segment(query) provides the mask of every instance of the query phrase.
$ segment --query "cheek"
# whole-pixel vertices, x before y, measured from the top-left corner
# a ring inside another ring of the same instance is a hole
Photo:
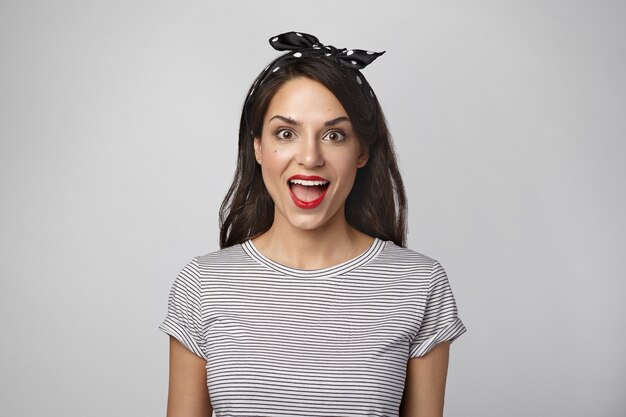
[[[337,155],[337,157],[327,159],[327,162],[331,164],[334,168],[336,175],[340,178],[344,178],[348,179],[355,176],[358,168],[358,161],[357,156],[352,153],[348,153],[350,154]]]
[[[287,152],[279,147],[271,146],[262,148],[262,171],[273,175],[278,174],[285,169],[290,159],[290,158]]]
[[[275,160],[278,161],[287,157],[287,154],[284,149],[279,148],[281,147],[273,146],[269,146],[263,150],[263,155],[271,160]]]

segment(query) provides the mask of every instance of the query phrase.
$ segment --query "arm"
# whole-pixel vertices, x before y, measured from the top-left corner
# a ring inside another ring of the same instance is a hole
[[[175,338],[170,336],[170,364],[169,387],[167,410],[167,417],[211,417],[212,411],[207,385],[206,372],[206,361],[190,351],[181,343]]]
[[[438,344],[429,352],[422,357],[413,358],[408,361],[404,393],[400,409],[400,417],[442,417],[443,413],[445,389],[449,356],[449,342],[442,342]]]

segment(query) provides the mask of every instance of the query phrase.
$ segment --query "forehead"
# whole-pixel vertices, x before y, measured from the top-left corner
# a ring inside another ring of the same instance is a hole
[[[276,92],[270,101],[266,114],[265,120],[268,120],[277,114],[298,120],[307,121],[327,120],[348,115],[342,105],[333,93],[320,82],[304,77],[298,77],[284,83]]]

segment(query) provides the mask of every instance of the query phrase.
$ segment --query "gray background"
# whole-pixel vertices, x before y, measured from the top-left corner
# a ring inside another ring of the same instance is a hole
[[[0,416],[164,416],[167,386],[167,336],[156,329],[165,314],[168,291],[179,269],[193,257],[217,249],[217,210],[234,171],[238,119],[245,92],[257,73],[277,54],[267,44],[268,37],[290,29],[308,32],[335,46],[388,51],[365,71],[385,110],[395,140],[410,204],[410,247],[441,261],[447,271],[468,333],[453,344],[447,392],[446,416],[623,416],[626,409],[625,331],[626,154],[626,38],[624,1],[316,1],[312,2],[120,1],[21,1],[0,2],[0,229],[0,329]]]

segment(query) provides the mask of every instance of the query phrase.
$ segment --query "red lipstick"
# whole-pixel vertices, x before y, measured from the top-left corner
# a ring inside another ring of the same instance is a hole
[[[329,181],[324,178],[318,176],[298,175],[293,176],[289,178],[288,185],[290,192],[291,197],[297,207],[304,209],[312,209],[320,205],[324,199],[328,189]],[[320,195],[315,199],[311,201],[304,201],[298,198],[294,193],[291,187],[292,180],[297,180],[298,182],[293,184],[298,184],[306,186],[316,186],[309,183],[315,181],[319,182],[323,182],[325,184],[320,184],[326,186]]]

